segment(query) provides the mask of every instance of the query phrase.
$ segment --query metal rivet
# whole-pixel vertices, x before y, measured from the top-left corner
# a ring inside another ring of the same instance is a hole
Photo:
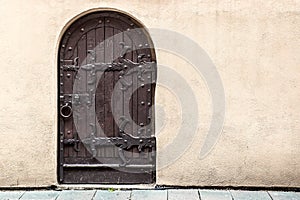
[[[119,78],[122,78],[122,76],[119,76]]]
[[[65,60],[62,59],[59,61],[63,62]]]
[[[151,79],[151,76],[146,77],[149,79]]]
[[[142,138],[141,140],[139,140],[140,143],[144,143],[143,142]]]
[[[109,20],[105,21],[108,23],[111,21]]]
[[[95,141],[97,140],[92,140],[93,143],[97,142]]]
[[[127,31],[130,31],[130,28],[127,28]]]
[[[82,33],[84,30],[84,28],[81,28]]]
[[[149,53],[148,55],[147,55],[149,59],[151,56]]]
[[[141,44],[139,45],[140,49],[143,45]]]
[[[145,104],[143,100],[141,103],[143,106]]]
[[[124,143],[127,143],[127,140],[124,140]]]
[[[102,20],[97,21],[101,24],[102,22]]]
[[[152,90],[150,89],[146,90],[149,92]]]
[[[67,130],[67,134],[70,134],[71,133],[70,129],[68,132]]]
[[[70,78],[71,74],[70,75],[68,72],[67,77]]]
[[[144,87],[146,85],[142,84],[141,83],[141,87]]]
[[[132,23],[129,25],[134,26],[134,24]]]
[[[146,48],[148,45],[149,44],[145,44]]]
[[[140,123],[140,126],[144,126],[144,123]]]
[[[127,67],[127,65],[124,65],[125,70]]]
[[[151,102],[148,102],[148,106],[152,105],[151,104]]]
[[[148,132],[151,132],[151,129],[148,129]]]
[[[60,74],[61,77],[63,77],[63,74]]]
[[[63,85],[63,83],[60,83],[60,85]]]
[[[71,32],[68,32],[68,35],[71,35]]]
[[[68,50],[71,51],[72,49],[72,47],[69,47]]]
[[[65,45],[62,45],[62,48],[65,48]]]

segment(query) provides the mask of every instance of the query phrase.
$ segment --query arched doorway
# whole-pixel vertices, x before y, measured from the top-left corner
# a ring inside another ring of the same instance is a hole
[[[58,175],[60,183],[151,183],[155,181],[155,155],[156,145],[154,133],[154,101],[156,74],[156,59],[152,41],[146,29],[136,20],[126,14],[114,11],[97,11],[86,15],[73,22],[65,32],[60,43],[58,60],[59,74],[58,82],[59,92],[59,106],[58,110],[59,116],[59,156],[58,161],[59,165]]]

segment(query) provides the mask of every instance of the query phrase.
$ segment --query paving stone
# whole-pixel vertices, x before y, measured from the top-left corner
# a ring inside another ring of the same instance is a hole
[[[198,190],[190,189],[181,189],[177,190],[173,189],[172,190],[168,190],[168,200],[199,200],[199,195]]]
[[[0,194],[0,200],[17,200],[23,195],[25,191],[1,191]]]
[[[236,190],[232,190],[230,191],[234,200],[272,200],[269,195],[266,191],[246,191]]]
[[[269,193],[271,196],[273,200],[300,200],[300,193],[292,192],[281,192],[269,191]]]
[[[57,200],[91,200],[95,194],[96,192],[96,190],[65,190],[61,192],[60,192],[58,197]]]
[[[232,198],[230,192],[226,190],[199,190],[200,194],[200,196],[201,200],[232,200]]]
[[[59,194],[59,191],[26,191],[24,195],[21,198],[21,200],[55,200]]]
[[[165,190],[133,190],[131,196],[131,200],[167,200],[167,191]]]
[[[95,195],[93,199],[94,200],[129,200],[130,198],[130,196],[131,192],[129,191],[113,191],[101,190],[97,190]]]

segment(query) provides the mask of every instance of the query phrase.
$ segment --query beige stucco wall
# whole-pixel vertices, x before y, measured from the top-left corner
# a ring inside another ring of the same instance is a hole
[[[35,0],[0,0],[0,6],[0,75],[1,98],[0,111],[0,186],[45,186],[56,184],[56,140],[57,122],[56,117],[57,81],[56,60],[58,43],[65,25],[78,14],[93,8],[115,8],[129,13],[150,28],[164,28],[180,32],[197,42],[208,54],[216,66],[222,80],[226,98],[226,115],[222,134],[210,154],[200,161],[199,152],[203,144],[209,126],[211,115],[211,99],[204,78],[193,73],[193,69],[183,70],[189,63],[175,56],[158,50],[158,62],[172,67],[182,74],[193,89],[198,100],[199,117],[199,129],[192,141],[190,147],[178,160],[167,167],[158,166],[157,183],[169,185],[190,185],[209,186],[213,185],[254,186],[300,186],[300,97],[300,1],[294,0],[239,1],[227,0],[222,1],[214,0],[169,1],[165,0],[148,2],[136,0],[129,1],[67,0],[40,1]],[[165,126],[158,136],[158,158],[165,144],[171,141],[180,117],[180,105],[171,91],[162,86],[157,89],[156,102],[165,107]]]

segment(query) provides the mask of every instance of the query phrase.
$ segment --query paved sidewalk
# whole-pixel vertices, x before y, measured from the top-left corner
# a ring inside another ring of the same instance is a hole
[[[251,191],[229,190],[208,190],[186,189],[168,189],[164,190],[119,190],[115,191],[105,190],[69,190],[57,191],[53,190],[21,191],[0,191],[0,200],[15,200],[19,199],[24,200],[45,200],[43,199],[52,200],[300,200],[300,192],[286,192],[264,191]]]

